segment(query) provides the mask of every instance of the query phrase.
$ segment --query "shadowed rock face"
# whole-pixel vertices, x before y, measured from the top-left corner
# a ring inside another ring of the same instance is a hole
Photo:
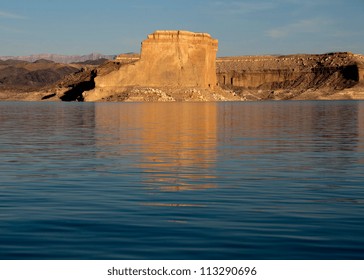
[[[71,74],[79,69],[75,66],[68,65],[64,64],[54,63],[52,61],[42,60],[35,61],[34,63],[30,63],[22,61],[17,61],[9,60],[0,62],[0,90],[15,90],[19,91],[36,90],[42,87],[50,85],[65,77],[66,75]]]
[[[245,89],[264,89],[268,90],[285,89],[303,89],[327,87],[333,89],[341,89],[346,88],[357,83],[364,78],[361,75],[361,57],[348,53],[330,53],[319,55],[299,55],[277,56],[253,56],[220,58],[217,62],[217,73],[219,84],[224,87],[231,87]]]
[[[230,57],[221,58],[217,59],[217,74],[219,85],[223,88],[235,90],[234,91],[245,100],[262,100],[273,99],[277,100],[288,99],[363,99],[364,61],[364,56],[345,52],[336,52],[338,53],[316,54],[306,54],[279,56],[252,56]]]
[[[212,38],[209,34],[203,33],[196,33],[185,31],[157,31],[149,36],[142,44],[140,60],[123,65],[117,70],[103,75],[99,73],[95,80],[95,90],[85,93],[85,101],[91,101],[98,100],[116,92],[122,92],[129,88],[138,87],[169,88],[192,88],[211,89],[215,88],[217,83],[216,74],[216,54],[218,47],[218,41]]]

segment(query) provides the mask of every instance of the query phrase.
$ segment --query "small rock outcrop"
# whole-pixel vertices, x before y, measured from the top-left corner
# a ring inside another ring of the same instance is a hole
[[[84,97],[86,101],[95,101],[107,98],[113,94],[121,94],[126,92],[130,92],[135,88],[155,88],[169,92],[175,89],[179,90],[182,88],[194,88],[212,90],[216,87],[217,82],[216,73],[216,54],[218,47],[218,41],[206,33],[196,33],[185,31],[157,31],[147,37],[142,43],[140,59],[131,60],[130,63],[123,63],[118,70],[103,74],[99,72],[95,80],[95,89],[84,93]]]

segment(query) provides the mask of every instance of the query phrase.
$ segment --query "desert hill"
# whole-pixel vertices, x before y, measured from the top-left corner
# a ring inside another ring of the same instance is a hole
[[[105,55],[98,53],[90,53],[92,54],[82,55],[71,55],[49,54],[37,54],[26,56],[0,56],[0,62],[6,60],[20,60],[28,62],[34,62],[38,60],[42,60],[43,59],[53,61],[53,62],[66,64],[69,63],[76,63],[88,61],[92,61],[101,59],[105,59],[109,60],[114,59],[115,55]]]
[[[6,60],[0,60],[0,100],[41,100],[43,95],[54,89],[60,82],[64,80],[67,81],[66,77],[71,77],[76,75],[80,72],[87,72],[89,68],[93,69],[108,60],[102,58],[95,60],[89,60],[84,62],[68,64],[60,63],[56,63],[50,60],[44,59],[40,59],[33,62],[29,62],[21,60],[16,60],[12,59]]]
[[[67,75],[74,73],[80,69],[81,66],[55,63],[49,60],[42,59],[31,63],[24,61],[9,60],[0,62],[0,90],[15,90],[23,92],[25,91],[38,90],[45,86],[50,85],[62,79]]]

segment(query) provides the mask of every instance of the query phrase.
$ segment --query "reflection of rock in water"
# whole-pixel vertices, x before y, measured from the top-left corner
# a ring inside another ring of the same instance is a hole
[[[359,163],[364,164],[364,103],[362,102],[358,102],[357,104],[356,102],[357,110],[357,116],[355,122],[357,125],[357,147],[356,151],[354,151],[357,156]]]
[[[358,152],[359,152],[363,155],[364,153],[364,103],[362,102],[358,104],[358,136],[359,140],[358,147]],[[360,159],[361,163],[363,163],[364,165],[364,156],[362,156]]]
[[[209,168],[214,165],[216,160],[216,104],[212,103],[195,104],[189,103],[173,103],[119,104],[109,104],[96,104],[96,122],[98,138],[98,146],[110,145],[115,147],[115,155],[126,158],[131,157],[139,157],[138,165],[132,167],[135,172],[141,172],[142,179],[148,188],[156,188],[166,191],[174,191],[189,190],[214,187],[213,182],[214,176]]]
[[[244,106],[240,103],[227,103],[219,105],[217,128],[218,126],[219,143],[226,145],[228,147],[241,146],[245,148],[240,150],[244,155],[265,154],[275,154],[284,152],[291,149],[292,145],[298,150],[302,149],[305,147],[298,142],[291,142],[304,130],[310,129],[311,125],[310,113],[304,110],[311,111],[310,107],[305,107],[298,103],[277,103],[273,102],[261,103],[244,103]],[[237,153],[233,149],[231,153]],[[305,118],[301,118],[304,114]],[[255,148],[259,145],[259,149]]]
[[[351,152],[356,151],[358,143],[358,103],[340,103],[327,105],[317,103],[313,112],[313,139],[315,142],[317,151],[349,151]]]
[[[324,102],[292,102],[282,103],[271,102],[267,103],[245,103],[243,107],[237,103],[226,103],[219,106],[217,125],[219,138],[218,143],[231,148],[230,152],[227,148],[225,154],[237,155],[236,146],[244,147],[238,151],[242,157],[256,165],[257,173],[265,173],[262,165],[257,164],[257,157],[266,156],[275,157],[277,163],[285,157],[295,158],[291,166],[291,170],[301,171],[308,170],[315,166],[320,166],[332,171],[339,171],[349,167],[355,162],[363,159],[357,156],[356,152],[363,153],[364,131],[363,125],[364,117],[364,104],[353,102],[328,103]],[[294,157],[294,153],[300,154],[300,158]],[[285,172],[289,170],[281,170]]]

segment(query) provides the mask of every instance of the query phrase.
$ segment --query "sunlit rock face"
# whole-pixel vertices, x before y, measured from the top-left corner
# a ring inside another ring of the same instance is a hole
[[[214,89],[217,83],[216,72],[216,55],[218,47],[218,41],[206,33],[197,33],[185,31],[157,31],[147,37],[142,43],[140,60],[124,65],[117,70],[103,75],[98,75],[95,79],[95,90],[88,92],[85,96],[85,101],[99,100],[113,92],[122,92],[129,88],[137,87],[174,88],[191,88]]]

